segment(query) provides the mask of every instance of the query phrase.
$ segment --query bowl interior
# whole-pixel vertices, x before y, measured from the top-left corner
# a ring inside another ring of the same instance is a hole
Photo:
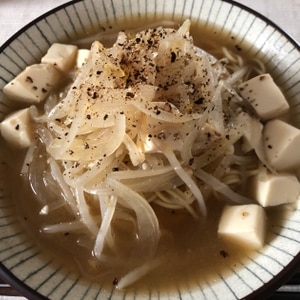
[[[273,77],[288,99],[291,107],[293,123],[300,128],[300,80],[300,59],[299,46],[272,23],[261,16],[230,1],[191,0],[183,1],[169,0],[157,1],[121,0],[105,1],[88,0],[84,1],[73,1],[40,17],[15,35],[0,50],[0,120],[15,107],[4,98],[2,87],[13,78],[28,65],[40,60],[51,44],[55,42],[67,42],[80,39],[93,33],[110,44],[110,33],[124,29],[149,26],[149,24],[168,24],[173,21],[180,22],[188,18],[193,22],[192,34],[200,44],[209,41],[225,45],[244,55],[262,60]],[[36,244],[21,224],[24,220],[19,220],[15,213],[17,206],[13,199],[13,193],[8,187],[7,169],[9,164],[6,153],[1,150],[0,179],[0,259],[4,268],[3,274],[15,286],[30,298],[34,292],[52,299],[94,298],[103,299],[129,299],[137,296],[137,291],[130,291],[125,295],[113,288],[105,289],[97,284],[90,284],[78,275],[72,272]],[[171,295],[186,299],[240,299],[246,297],[255,298],[258,293],[271,292],[282,283],[286,276],[299,261],[300,239],[300,210],[298,202],[297,207],[286,220],[274,225],[270,230],[270,240],[264,248],[238,262],[229,274],[216,274],[214,280],[199,284],[197,280],[189,286],[162,294],[158,291],[146,291],[140,299],[169,299]],[[11,273],[18,278],[18,282],[7,274]]]

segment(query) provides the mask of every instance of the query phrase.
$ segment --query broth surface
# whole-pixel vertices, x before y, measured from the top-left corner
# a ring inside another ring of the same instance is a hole
[[[248,260],[255,258],[258,253],[227,242],[219,238],[217,234],[218,221],[225,203],[212,198],[207,202],[208,212],[207,219],[194,220],[186,211],[180,210],[173,211],[156,206],[155,211],[160,221],[162,235],[157,256],[162,256],[162,264],[147,275],[143,277],[128,289],[144,292],[150,290],[158,290],[162,293],[175,291],[178,287],[187,287],[192,288],[212,281],[220,274],[229,274],[232,269],[237,269]],[[75,276],[79,273],[88,281],[103,286],[109,290],[115,285],[117,280],[124,275],[124,271],[130,264],[134,264],[135,258],[131,256],[128,240],[122,238],[122,229],[118,231],[120,235],[119,241],[121,252],[115,256],[115,267],[109,268],[104,268],[92,257],[90,252],[76,242],[81,234],[67,232],[56,234],[41,234],[37,228],[48,221],[63,220],[66,216],[58,215],[40,216],[37,201],[30,188],[15,174],[11,174],[12,179],[9,184],[14,197],[18,203],[17,208],[18,216],[30,235],[46,253],[44,259],[56,257],[57,264],[61,264],[69,276],[69,272]],[[267,210],[269,228],[283,223],[284,212],[279,209]],[[270,233],[265,240],[269,242],[272,238]],[[114,224],[120,226],[121,229],[122,224]]]
[[[162,264],[157,268],[133,285],[135,290],[144,290],[153,289],[162,291],[171,291],[180,286],[187,286],[192,287],[214,279],[217,274],[229,272],[238,265],[240,261],[253,257],[256,253],[227,243],[218,237],[217,230],[219,218],[225,203],[212,197],[207,201],[208,215],[205,220],[200,216],[198,220],[194,220],[186,211],[178,210],[168,210],[155,206],[154,208],[160,222],[162,236],[157,254],[162,257]],[[20,177],[15,167],[7,181],[17,205],[17,213],[21,220],[32,236],[42,248],[49,252],[50,256],[55,256],[59,262],[65,265],[66,269],[75,273],[79,273],[88,280],[103,285],[109,289],[121,278],[129,265],[135,265],[135,253],[131,253],[128,241],[123,238],[124,234],[122,224],[114,224],[119,236],[120,250],[116,255],[115,266],[111,268],[104,267],[92,257],[90,251],[81,245],[92,242],[82,238],[81,233],[67,232],[60,234],[43,234],[38,230],[41,225],[67,220],[68,212],[64,214],[51,214],[47,216],[39,214],[40,206],[29,186]],[[213,32],[208,28],[201,30],[201,23],[196,27],[192,27],[191,34],[194,38],[195,44],[213,54],[218,52],[211,49],[216,49],[216,45],[221,44],[235,49],[238,44],[234,37],[229,37],[226,32],[220,37],[216,28]],[[268,226],[281,223],[283,219],[283,212],[274,212],[267,210],[268,220]],[[108,28],[105,32],[105,46],[109,46],[115,39],[116,33],[123,28]],[[84,40],[76,43],[89,47],[89,42]],[[135,24],[134,20],[127,26],[134,28]],[[12,157],[22,156],[22,154],[15,152]],[[128,235],[133,243],[135,237]],[[155,23],[153,20],[149,20],[149,24]],[[213,40],[218,36],[217,43]],[[93,42],[95,35],[91,34]],[[272,238],[269,234],[267,241]],[[212,39],[212,43],[205,41]],[[143,27],[147,28],[147,24]]]

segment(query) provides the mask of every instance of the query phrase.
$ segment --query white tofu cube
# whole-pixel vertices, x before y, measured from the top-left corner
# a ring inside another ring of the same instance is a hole
[[[77,46],[64,44],[55,43],[51,45],[51,46],[48,50],[45,56],[42,57],[41,62],[44,63],[48,63],[53,65],[63,72],[68,72],[71,68],[75,66],[76,59],[78,50]]]
[[[1,122],[0,127],[1,134],[6,141],[12,146],[18,148],[28,148],[31,143],[33,139],[33,128],[29,112],[29,107],[15,112],[9,115]]]
[[[258,249],[263,247],[265,238],[266,224],[266,216],[264,210],[261,206],[254,204],[247,205],[227,206],[223,210],[219,224],[218,229],[218,233],[220,237],[239,245],[245,247],[249,249]]]
[[[33,104],[39,103],[45,99],[53,88],[59,81],[61,78],[61,74],[58,69],[53,66],[49,64],[36,64],[29,66],[23,71],[15,78],[6,85],[4,86],[3,90],[6,95],[11,99],[17,101]]]
[[[264,172],[260,172],[258,175],[254,176],[254,196],[258,203],[264,207],[273,206],[295,202],[300,194],[300,184],[296,176],[291,174],[272,174]]]
[[[81,68],[83,64],[87,61],[90,55],[90,50],[86,49],[79,49],[77,55],[76,62],[76,66],[79,70]]]
[[[253,108],[256,112],[258,116],[264,120],[272,119],[284,114],[289,110],[289,105],[280,89],[275,83],[270,75],[271,74],[264,74],[255,77],[239,85],[238,90],[241,96],[250,103]]]
[[[283,121],[276,119],[277,120],[272,120],[266,123],[264,127],[263,134],[264,147],[267,159],[269,163],[272,167],[278,171],[283,171],[294,170],[300,167],[300,157],[299,153],[300,145],[300,130],[297,128]]]

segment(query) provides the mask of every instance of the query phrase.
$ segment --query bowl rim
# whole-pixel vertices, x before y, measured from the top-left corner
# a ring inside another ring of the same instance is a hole
[[[238,7],[254,15],[266,23],[274,28],[287,38],[300,52],[300,41],[298,41],[288,33],[272,20],[267,17],[261,13],[241,3],[234,0],[217,0],[219,1],[228,3]],[[21,28],[4,42],[0,47],[0,53],[2,53],[5,48],[13,41],[25,31],[32,26],[38,22],[42,20],[48,16],[64,8],[80,2],[84,2],[86,0],[69,0],[69,1],[58,6],[50,10],[35,18]]]
[[[259,288],[244,298],[244,300],[252,300],[257,299],[258,296],[264,299],[271,296],[276,290],[293,277],[296,272],[300,270],[300,250],[297,255],[284,268],[269,281]],[[0,261],[0,278],[7,283],[23,296],[29,299],[37,300],[49,299],[26,284],[18,278]],[[4,42],[0,47],[0,54],[16,39],[28,29],[38,22],[60,10],[80,2],[84,2],[86,0],[70,0],[47,11],[26,24]],[[260,19],[278,31],[282,35],[286,37],[291,44],[300,52],[300,42],[290,35],[272,20],[261,13],[241,3],[234,0],[218,0],[218,1],[227,3],[240,8],[245,11],[246,11]]]
[[[42,295],[38,292],[26,284],[12,273],[9,269],[0,262],[0,278],[8,284],[24,297],[34,300],[47,300],[48,298]]]

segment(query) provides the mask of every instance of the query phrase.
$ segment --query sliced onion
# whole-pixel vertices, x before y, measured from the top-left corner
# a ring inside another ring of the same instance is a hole
[[[127,287],[135,282],[156,268],[162,263],[162,259],[158,257],[158,259],[151,260],[141,266],[138,267],[134,269],[127,274],[118,281],[117,288],[119,289],[123,289]]]
[[[140,246],[139,252],[148,257],[154,254],[156,250],[160,236],[159,222],[155,213],[150,205],[142,196],[137,193],[115,179],[107,178],[107,183],[108,187],[112,190],[114,194],[123,199],[130,208],[135,212],[137,220],[138,235]]]
[[[93,218],[93,217],[89,211],[89,206],[88,206],[84,195],[84,191],[82,187],[79,187],[74,190],[77,202],[77,205],[81,219],[82,222],[86,225],[87,229],[91,232],[93,236],[96,236],[98,231],[98,227],[97,224]]]
[[[101,225],[96,238],[94,249],[94,253],[97,258],[100,259],[105,243],[106,237],[109,231],[112,219],[114,214],[117,201],[117,199],[115,196],[111,196],[110,198],[109,196],[109,201],[106,206],[106,208],[103,214],[102,219]]]
[[[47,233],[58,233],[74,231],[83,230],[85,227],[83,223],[79,220],[71,222],[64,222],[56,224],[50,225],[46,225],[41,228],[42,232]]]
[[[246,204],[254,202],[250,199],[239,194],[235,192],[227,185],[223,183],[215,177],[201,169],[197,169],[195,172],[195,176],[196,176],[201,180],[207,184],[215,191],[222,194],[223,195],[230,201],[234,203],[241,204]]]

